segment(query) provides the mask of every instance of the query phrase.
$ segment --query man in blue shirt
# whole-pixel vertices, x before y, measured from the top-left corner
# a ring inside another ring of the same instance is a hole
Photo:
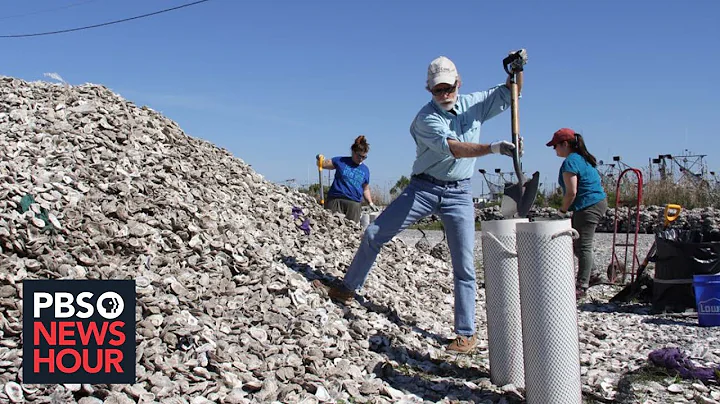
[[[416,145],[416,155],[410,183],[365,231],[362,241],[341,285],[327,287],[318,281],[314,282],[316,287],[325,289],[332,299],[349,305],[354,298],[354,292],[363,285],[382,246],[396,235],[423,217],[435,214],[440,217],[444,225],[453,268],[455,303],[455,330],[457,337],[447,346],[447,350],[462,353],[470,352],[478,342],[475,334],[476,286],[474,252],[475,230],[475,215],[470,182],[476,158],[494,153],[512,156],[515,146],[506,140],[484,145],[480,141],[481,124],[510,107],[510,78],[504,83],[483,91],[460,96],[461,79],[453,62],[443,55],[432,61],[428,67],[426,88],[432,95],[432,100],[420,109],[409,129]],[[519,91],[523,82],[523,67],[527,59],[526,50],[520,50],[521,57],[512,65]]]

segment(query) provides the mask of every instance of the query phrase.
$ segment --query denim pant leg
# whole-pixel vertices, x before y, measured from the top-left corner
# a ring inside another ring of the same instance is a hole
[[[430,214],[436,209],[438,201],[436,186],[425,182],[413,179],[403,192],[383,210],[373,224],[369,225],[365,231],[360,245],[350,265],[344,278],[344,284],[348,289],[355,290],[362,287],[380,251],[382,246],[403,230],[420,219]]]
[[[476,289],[476,272],[474,258],[475,230],[475,213],[469,179],[461,182],[456,188],[447,188],[443,194],[440,205],[440,216],[445,228],[453,268],[455,303],[455,332],[459,335],[469,336],[475,333]]]
[[[574,251],[578,259],[578,265],[577,286],[584,288],[589,288],[589,280],[594,266],[593,245],[594,235],[598,224],[601,218],[605,215],[607,208],[607,202],[605,200],[580,211],[574,213],[572,219],[572,227],[579,232],[579,238],[573,242]]]

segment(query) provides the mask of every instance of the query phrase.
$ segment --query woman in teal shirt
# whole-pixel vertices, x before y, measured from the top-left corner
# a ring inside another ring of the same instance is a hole
[[[582,136],[569,128],[562,128],[554,133],[552,140],[545,145],[555,148],[557,156],[565,159],[560,167],[558,181],[563,191],[564,195],[560,211],[561,216],[567,217],[569,210],[574,212],[571,219],[572,227],[579,232],[579,238],[573,242],[574,254],[578,257],[579,263],[576,284],[576,299],[584,297],[589,286],[591,273],[593,268],[593,240],[597,225],[608,209],[607,196],[602,185],[595,158],[587,149]]]

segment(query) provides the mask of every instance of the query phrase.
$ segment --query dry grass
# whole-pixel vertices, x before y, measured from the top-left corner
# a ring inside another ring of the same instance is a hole
[[[386,192],[383,192],[381,188],[377,185],[370,185],[370,189],[372,198],[375,205],[381,206],[385,206],[389,204],[390,199]]]
[[[663,206],[669,203],[681,205],[685,209],[689,209],[709,207],[720,208],[720,190],[709,186],[705,183],[701,185],[693,184],[680,184],[669,181],[657,181],[646,182],[643,187],[642,204],[647,206],[652,205]],[[620,200],[623,205],[635,206],[637,197],[637,188],[636,183],[623,181],[620,188]],[[547,206],[558,208],[562,201],[562,194],[559,188],[555,191],[541,194],[536,201],[536,206]],[[615,207],[616,195],[616,183],[604,184],[608,199],[609,208]]]
[[[643,204],[648,205],[655,205],[662,206],[671,203],[678,204],[687,209],[710,207],[720,208],[720,195],[717,190],[711,188],[706,184],[702,185],[686,184],[679,184],[669,181],[653,181],[644,185],[643,190]]]

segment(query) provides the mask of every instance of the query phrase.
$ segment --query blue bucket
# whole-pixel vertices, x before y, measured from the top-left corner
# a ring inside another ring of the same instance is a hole
[[[697,306],[699,326],[720,326],[720,275],[693,275],[693,282]]]

